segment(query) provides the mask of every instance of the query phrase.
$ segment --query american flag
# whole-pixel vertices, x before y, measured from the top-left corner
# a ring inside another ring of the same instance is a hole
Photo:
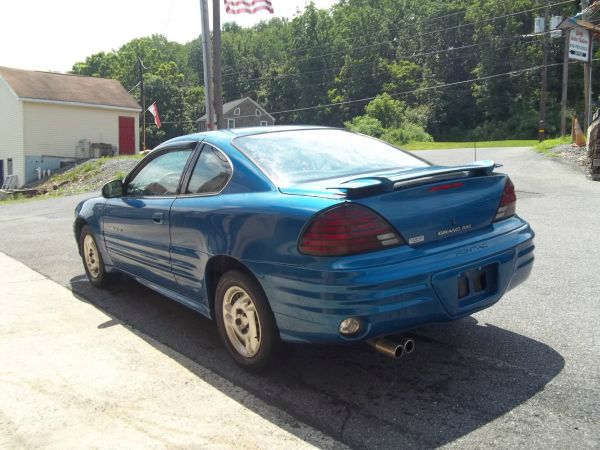
[[[253,14],[260,11],[267,11],[272,14],[274,13],[271,0],[224,0],[225,8],[227,14],[237,14],[244,13]]]

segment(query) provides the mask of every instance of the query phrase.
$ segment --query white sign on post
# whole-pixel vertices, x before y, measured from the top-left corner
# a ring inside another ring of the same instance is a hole
[[[590,61],[590,31],[579,27],[576,27],[570,30],[569,49],[569,58],[575,60],[586,62]]]

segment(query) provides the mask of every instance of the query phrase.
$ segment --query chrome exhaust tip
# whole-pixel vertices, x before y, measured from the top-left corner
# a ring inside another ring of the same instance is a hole
[[[405,350],[403,345],[390,339],[386,338],[379,338],[375,339],[371,339],[366,342],[377,351],[385,355],[395,359],[400,359],[403,355]],[[414,350],[414,342],[412,347]]]
[[[415,349],[415,344],[414,340],[409,338],[404,337],[398,342],[403,346],[405,354],[409,354],[412,353]]]

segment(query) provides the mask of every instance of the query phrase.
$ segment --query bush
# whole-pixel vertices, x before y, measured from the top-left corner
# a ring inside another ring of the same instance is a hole
[[[344,123],[345,127],[353,131],[375,137],[379,138],[385,131],[381,123],[378,119],[371,117],[365,115],[356,117],[350,121]]]
[[[412,142],[432,142],[433,140],[432,136],[427,133],[421,126],[411,123],[407,123],[402,128],[388,129],[382,134],[381,139],[393,145],[400,146]]]

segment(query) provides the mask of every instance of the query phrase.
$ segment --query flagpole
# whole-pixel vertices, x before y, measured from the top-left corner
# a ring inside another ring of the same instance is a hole
[[[225,128],[223,113],[222,90],[222,79],[221,56],[221,35],[220,12],[220,0],[213,0],[213,94],[214,98],[213,102],[214,110],[216,115],[217,129],[221,129]]]
[[[146,128],[145,119],[146,115],[145,92],[144,87],[143,72],[144,66],[142,60],[138,57],[140,84],[141,99],[143,112],[141,117],[142,123],[142,151],[146,150]]]
[[[211,83],[211,71],[210,48],[210,31],[207,0],[200,0],[201,21],[202,31],[202,42],[203,64],[203,73],[205,88],[206,126],[207,131],[213,129],[214,119],[214,111],[212,106],[213,102],[212,101],[213,97]]]

